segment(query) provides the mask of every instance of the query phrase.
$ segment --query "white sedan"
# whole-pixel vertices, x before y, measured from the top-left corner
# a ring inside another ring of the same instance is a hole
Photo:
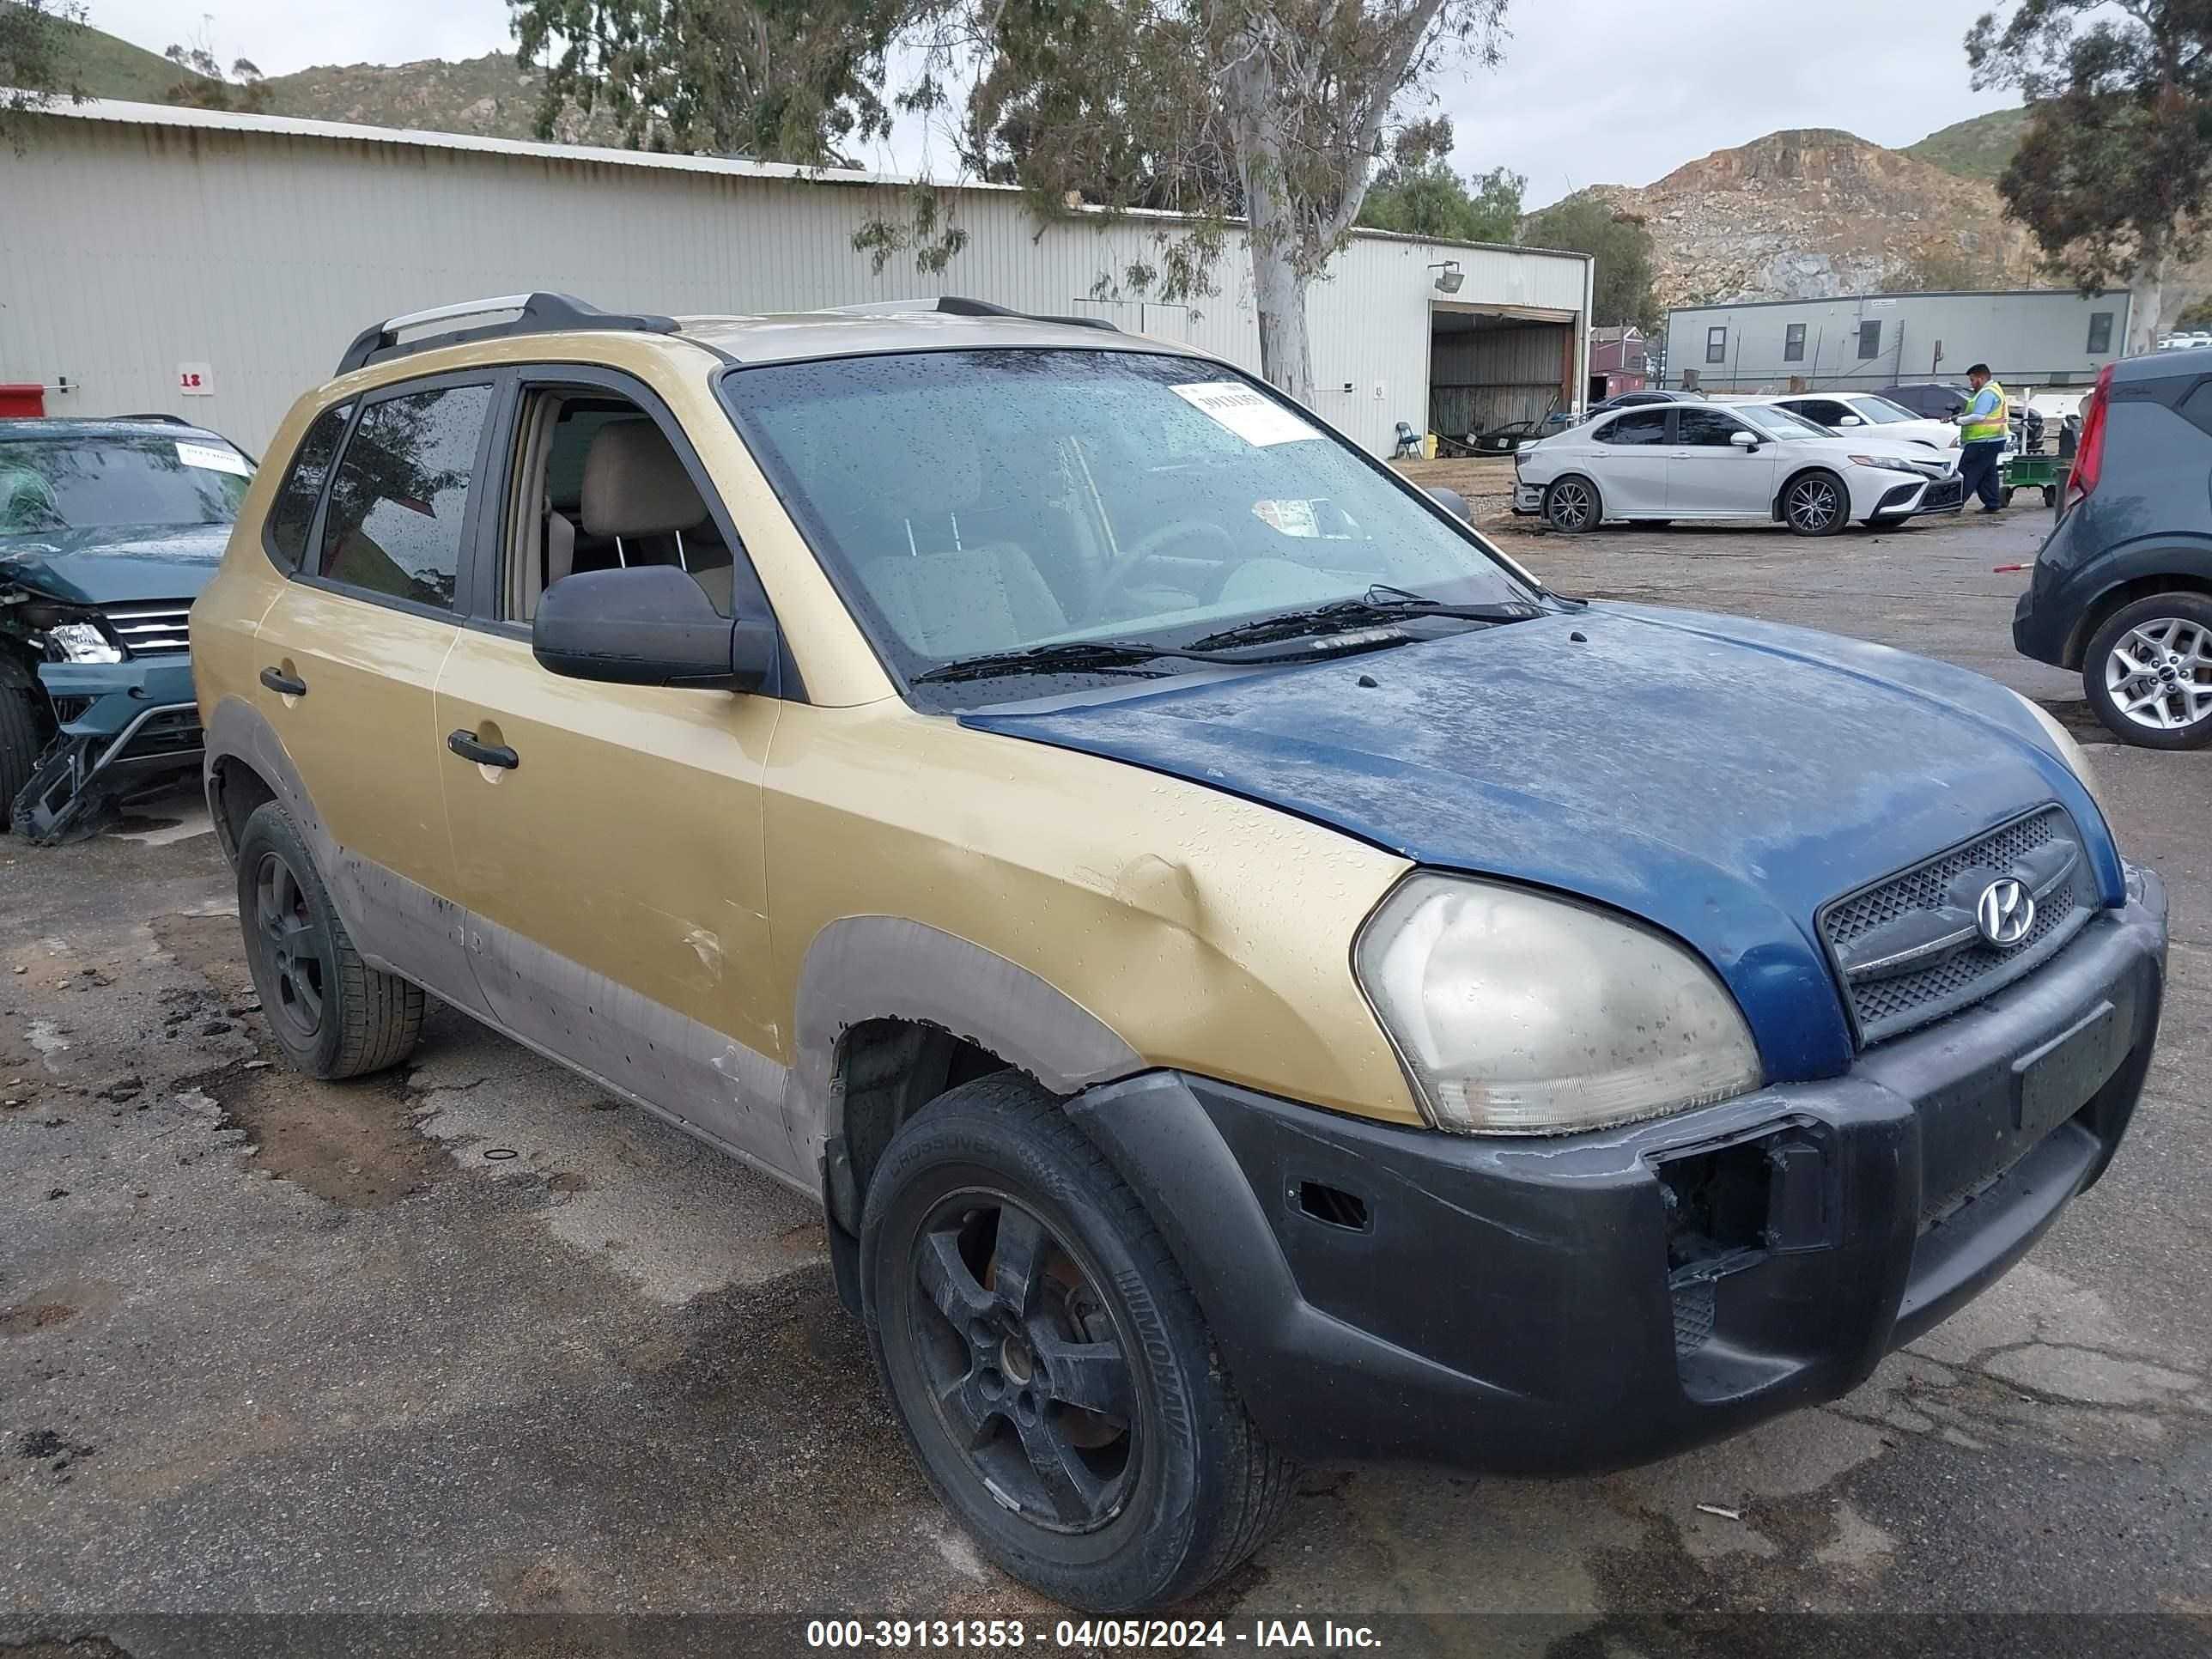
[[[1831,535],[1851,521],[1885,526],[1922,514],[1960,511],[1964,492],[1950,457],[1932,455],[1922,446],[1855,436],[1840,438],[1771,404],[1660,405],[1630,409],[1516,450],[1514,512],[1541,514],[1555,530],[1581,533],[1607,521],[1665,523],[1674,520],[1781,521],[1800,535]]]
[[[1824,394],[1793,394],[1758,400],[1787,410],[1837,435],[1877,437],[1885,441],[1909,442],[1941,451],[1958,447],[1960,430],[1952,422],[1921,416],[1901,405],[1870,393],[1844,392]]]

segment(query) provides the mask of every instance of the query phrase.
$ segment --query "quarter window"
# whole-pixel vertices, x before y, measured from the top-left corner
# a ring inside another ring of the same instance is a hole
[[[2108,353],[2111,349],[2113,314],[2111,311],[2094,313],[2090,317],[2087,350],[2091,356]]]
[[[303,561],[315,508],[353,406],[348,403],[325,411],[311,424],[298,449],[270,511],[270,542],[280,562],[296,570]]]
[[[491,393],[488,385],[444,387],[390,397],[365,407],[343,453],[331,489],[318,569],[323,578],[375,594],[446,610],[453,606],[470,486]]]
[[[1724,363],[1726,360],[1727,331],[1723,325],[1708,328],[1705,356],[1705,362],[1709,364]]]
[[[1805,356],[1806,325],[1802,324],[1786,325],[1784,356],[1784,362],[1801,362]]]
[[[1664,442],[1668,410],[1662,406],[1635,409],[1613,420],[1599,428],[1594,435],[1602,443],[1624,445],[1660,444]]]
[[[1731,416],[1718,410],[1685,406],[1678,410],[1678,443],[1685,446],[1729,447],[1735,433],[1745,429]]]
[[[1879,356],[1881,349],[1881,324],[1879,320],[1861,322],[1858,331],[1858,357],[1862,360],[1871,360]]]

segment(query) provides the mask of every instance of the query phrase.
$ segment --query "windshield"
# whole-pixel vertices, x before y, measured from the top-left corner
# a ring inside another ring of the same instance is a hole
[[[1866,397],[1850,400],[1850,407],[1872,422],[1885,424],[1919,419],[1910,410],[1879,397]]]
[[[0,536],[118,527],[179,527],[233,523],[253,469],[245,458],[228,446],[206,439],[105,435],[0,441]]]
[[[1732,411],[1768,435],[1778,440],[1828,439],[1833,436],[1828,430],[1778,406],[1757,404],[1737,405]]]
[[[1455,605],[1528,605],[1537,592],[1352,448],[1310,423],[1297,409],[1211,361],[1130,350],[1015,349],[877,356],[738,369],[722,377],[723,397],[826,568],[889,661],[908,681],[951,662],[1069,641],[1108,641],[1172,647],[1216,636],[1235,623],[1364,598],[1377,586]],[[986,696],[1035,696],[1037,685],[990,681]],[[1190,672],[1190,662],[1162,660],[1160,672]]]

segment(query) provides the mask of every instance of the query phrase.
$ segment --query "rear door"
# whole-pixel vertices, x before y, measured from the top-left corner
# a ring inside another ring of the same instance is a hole
[[[323,874],[338,890],[361,950],[464,1006],[479,1006],[457,927],[424,926],[459,890],[444,809],[434,698],[437,676],[459,634],[455,597],[479,510],[495,376],[458,374],[398,383],[366,395],[355,408],[315,514],[303,562],[260,625],[257,703],[279,738],[338,858]]]
[[[1675,441],[1668,453],[1667,513],[1674,518],[1770,517],[1778,460],[1776,444],[1723,409],[1695,405],[1677,405]],[[1749,434],[1757,447],[1749,448],[1734,441],[1737,433]]]
[[[1589,465],[1604,498],[1604,510],[1608,517],[1659,517],[1666,515],[1666,442],[1668,410],[1664,404],[1630,409],[1595,426],[1590,434],[1591,451]]]

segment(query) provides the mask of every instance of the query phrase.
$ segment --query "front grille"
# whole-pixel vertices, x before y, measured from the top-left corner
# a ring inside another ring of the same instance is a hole
[[[137,656],[187,651],[190,600],[170,600],[116,605],[105,607],[103,614],[113,633],[130,655]]]
[[[1831,954],[1863,1046],[1879,1042],[1943,1018],[2019,979],[2056,952],[2094,913],[2099,902],[2086,852],[2068,812],[2056,805],[2037,811],[1926,862],[1831,902],[1820,914],[1818,926]],[[1872,949],[1878,929],[1885,940],[1922,932],[1934,942],[1972,926],[1977,898],[1990,882],[2012,875],[2033,886],[2039,872],[2057,884],[2037,899],[2033,925],[2020,943],[2002,948],[1989,944],[1978,932],[1917,965],[1881,976],[1854,975],[1851,966]]]

